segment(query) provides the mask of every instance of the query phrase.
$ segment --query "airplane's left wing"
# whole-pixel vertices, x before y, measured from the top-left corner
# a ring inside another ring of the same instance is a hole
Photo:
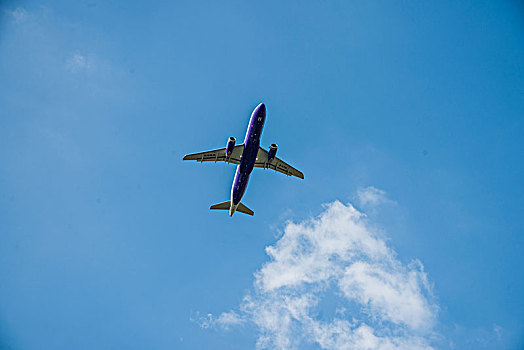
[[[215,162],[219,161],[223,161],[227,163],[240,164],[240,160],[242,155],[244,146],[242,145],[236,145],[230,155],[231,156],[227,156],[226,152],[226,148],[222,148],[203,152],[195,153],[184,156],[183,160],[194,160],[200,162],[214,161]]]
[[[284,174],[288,176],[295,176],[299,178],[304,179],[303,173],[280,159],[277,156],[270,161],[268,161],[268,151],[260,147],[258,151],[256,161],[254,166],[259,168],[270,169],[277,171]]]

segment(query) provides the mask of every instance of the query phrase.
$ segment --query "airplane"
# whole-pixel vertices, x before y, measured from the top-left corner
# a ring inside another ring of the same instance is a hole
[[[264,103],[260,103],[252,112],[243,145],[235,145],[237,139],[231,136],[227,142],[226,147],[208,151],[190,154],[183,157],[183,160],[194,160],[198,162],[221,161],[238,165],[232,185],[230,200],[210,206],[210,210],[229,210],[230,217],[237,211],[250,215],[254,215],[254,212],[242,203],[241,200],[246,190],[250,175],[254,167],[266,169],[271,169],[289,176],[295,176],[304,180],[304,174],[275,156],[278,148],[278,144],[271,144],[268,152],[260,146],[260,138],[266,117],[266,108]]]

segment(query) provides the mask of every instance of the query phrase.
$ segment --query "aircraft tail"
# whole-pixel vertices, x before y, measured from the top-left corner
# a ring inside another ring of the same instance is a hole
[[[230,210],[231,208],[231,201],[229,200],[224,202],[212,205],[210,208],[212,210]],[[253,216],[254,212],[242,203],[239,203],[236,209],[236,211],[247,214]]]

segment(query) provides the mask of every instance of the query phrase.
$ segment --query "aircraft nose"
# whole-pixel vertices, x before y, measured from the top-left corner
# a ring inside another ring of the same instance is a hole
[[[260,103],[256,108],[257,115],[258,114],[265,116],[266,112],[266,108],[264,103]]]

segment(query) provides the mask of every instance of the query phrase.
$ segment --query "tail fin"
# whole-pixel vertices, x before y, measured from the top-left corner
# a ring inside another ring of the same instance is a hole
[[[237,210],[237,211],[253,216],[254,214],[254,212],[246,206],[244,204],[240,203],[239,204]]]
[[[209,208],[212,210],[229,210],[230,208],[230,202],[229,200],[227,201],[213,205]]]
[[[211,210],[230,210],[231,205],[231,201],[226,201],[221,203],[215,204],[210,207]],[[237,208],[236,211],[247,214],[253,216],[254,212],[242,203],[239,203]]]

